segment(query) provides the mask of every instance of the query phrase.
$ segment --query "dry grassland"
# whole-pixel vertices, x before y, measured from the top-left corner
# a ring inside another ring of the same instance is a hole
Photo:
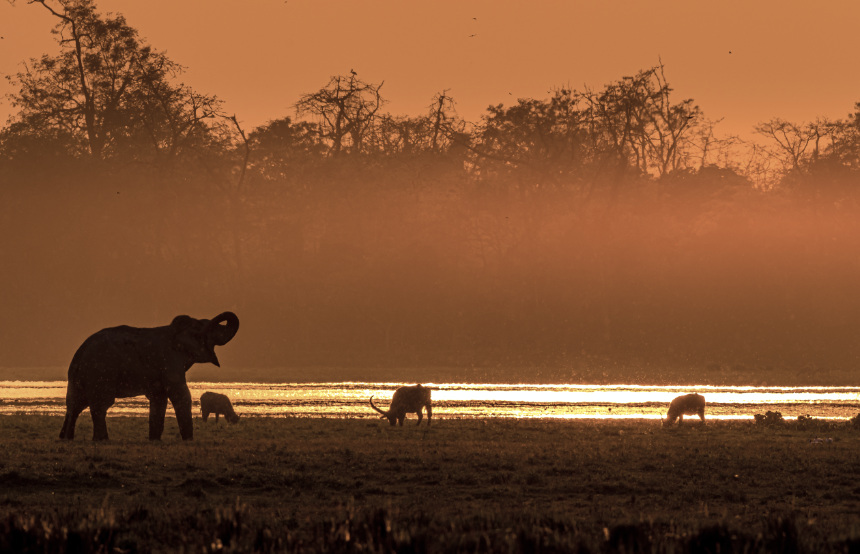
[[[57,416],[0,416],[0,546],[1,551],[96,551],[133,552],[166,551],[346,551],[479,551],[510,552],[533,551],[645,552],[722,551],[843,551],[860,546],[860,432],[849,423],[795,422],[769,426],[747,422],[712,422],[663,430],[658,422],[624,421],[435,420],[431,428],[414,426],[414,418],[400,429],[374,419],[243,418],[236,426],[195,421],[195,441],[183,444],[173,420],[168,420],[163,442],[149,443],[145,418],[108,417],[111,442],[92,444],[90,422],[84,413],[74,443],[56,439],[62,421]]]

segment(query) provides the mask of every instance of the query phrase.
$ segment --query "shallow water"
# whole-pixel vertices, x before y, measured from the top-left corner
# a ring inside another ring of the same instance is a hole
[[[816,418],[847,419],[860,413],[860,387],[755,387],[599,385],[555,385],[424,383],[433,389],[433,418],[544,418],[599,419],[630,418],[657,419],[664,415],[669,401],[677,395],[692,392],[703,394],[707,402],[706,417],[712,419],[752,419],[754,414],[777,410],[787,418],[808,415]],[[204,391],[212,391],[229,395],[239,415],[274,417],[307,417],[376,418],[367,401],[373,396],[378,406],[385,408],[399,383],[342,382],[336,383],[217,383],[193,382],[188,384],[195,402]],[[0,414],[33,414],[62,415],[65,408],[66,381],[0,381]],[[115,415],[147,415],[148,404],[144,396],[119,400],[109,413]]]

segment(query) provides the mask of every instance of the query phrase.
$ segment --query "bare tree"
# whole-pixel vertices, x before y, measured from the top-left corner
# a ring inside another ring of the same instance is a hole
[[[609,84],[600,92],[588,90],[582,95],[589,107],[586,117],[593,152],[605,152],[620,170],[633,166],[643,173],[655,173],[659,175],[687,166],[691,161],[691,131],[701,120],[701,112],[690,98],[675,103],[671,97],[672,89],[666,80],[662,64]]]
[[[375,125],[369,134],[372,138],[367,144],[372,144],[375,152],[383,154],[415,154],[431,152],[440,153],[448,152],[465,127],[465,123],[457,117],[453,99],[444,91],[435,95],[426,115],[415,117],[395,116],[387,115],[377,116]]]
[[[440,150],[440,144],[445,136],[449,138],[455,133],[462,130],[462,124],[458,124],[454,99],[447,95],[448,89],[436,94],[433,98],[433,103],[429,106],[430,112],[429,117],[432,122],[432,130],[431,149],[435,151]]]
[[[377,85],[359,80],[356,72],[351,71],[349,76],[331,76],[329,83],[317,92],[303,95],[295,105],[298,116],[309,115],[317,119],[321,127],[321,134],[331,142],[331,155],[338,156],[347,148],[357,153],[362,152],[366,136],[375,121],[376,115],[380,108],[385,103],[380,92],[384,82]]]
[[[655,93],[649,97],[653,102],[652,109],[645,112],[649,117],[647,130],[641,139],[649,150],[660,175],[680,168],[689,163],[688,138],[689,133],[702,117],[700,109],[694,104],[692,99],[686,99],[674,104],[670,98],[671,89],[665,77],[664,68],[662,64],[652,70]]]
[[[755,132],[769,140],[768,152],[781,163],[785,171],[801,171],[806,163],[818,160],[822,146],[822,140],[828,136],[829,132],[827,122],[823,120],[817,120],[811,123],[798,125],[780,118],[774,118],[755,126]]]

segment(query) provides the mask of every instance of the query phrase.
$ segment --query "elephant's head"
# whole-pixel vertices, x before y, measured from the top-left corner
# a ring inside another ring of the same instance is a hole
[[[192,363],[211,363],[221,367],[213,348],[217,345],[223,345],[230,341],[238,331],[239,323],[238,317],[233,312],[224,312],[211,320],[197,319],[184,315],[176,316],[170,326],[174,333],[176,349],[185,353],[189,356]]]

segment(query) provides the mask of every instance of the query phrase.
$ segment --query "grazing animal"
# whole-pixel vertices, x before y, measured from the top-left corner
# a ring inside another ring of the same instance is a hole
[[[233,312],[224,312],[212,319],[197,319],[184,315],[176,316],[169,325],[151,328],[140,328],[125,326],[107,328],[97,332],[84,341],[74,355],[69,367],[65,418],[59,438],[73,440],[77,420],[82,411],[89,407],[93,425],[93,440],[107,440],[106,413],[117,399],[144,395],[149,401],[149,440],[160,440],[163,432],[168,399],[173,406],[182,440],[193,439],[192,400],[186,381],[186,372],[196,363],[210,363],[220,366],[214,348],[228,343],[238,331],[239,319]]]
[[[383,411],[374,404],[371,396],[370,403],[374,410],[380,413],[382,418],[387,418],[393,427],[396,421],[401,426],[403,425],[406,413],[417,413],[419,426],[423,417],[422,409],[426,408],[429,427],[432,417],[432,412],[431,389],[418,384],[417,385],[400,387],[394,392],[391,403],[387,411]]]
[[[207,421],[210,414],[214,413],[216,424],[218,421],[219,415],[223,414],[228,421],[234,424],[238,422],[239,417],[235,412],[229,398],[225,395],[212,392],[204,392],[200,398],[200,402],[203,421]]]
[[[672,425],[677,418],[679,425],[683,420],[683,415],[698,415],[700,419],[704,422],[705,418],[704,414],[706,402],[704,397],[696,393],[682,395],[675,398],[671,401],[667,414],[667,418],[664,421],[664,425]]]

